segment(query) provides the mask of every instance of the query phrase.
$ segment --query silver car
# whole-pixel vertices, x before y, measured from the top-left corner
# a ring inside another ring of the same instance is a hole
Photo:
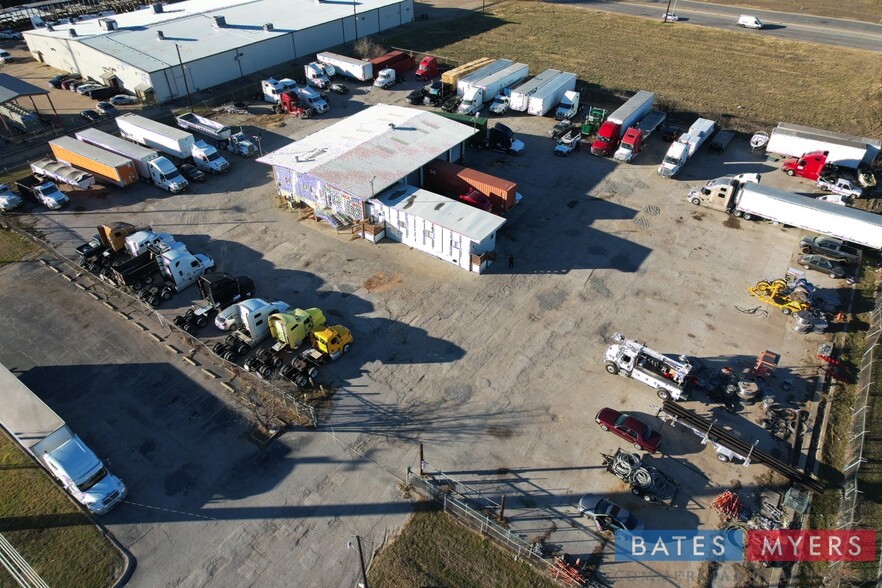
[[[579,514],[593,518],[601,530],[621,530],[631,532],[642,531],[644,527],[642,520],[625,509],[606,499],[593,494],[586,494],[579,500]]]

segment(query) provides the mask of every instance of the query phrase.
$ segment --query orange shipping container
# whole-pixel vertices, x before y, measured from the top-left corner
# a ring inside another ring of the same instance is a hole
[[[71,166],[90,172],[99,179],[124,187],[132,184],[138,181],[139,177],[133,162],[129,159],[95,146],[84,143],[70,137],[64,136],[49,142],[50,147],[56,159]]]
[[[517,184],[476,170],[440,160],[433,160],[424,167],[424,187],[429,190],[448,194],[456,197],[466,192],[470,188],[474,188],[489,198],[496,212],[506,212],[516,204]]]

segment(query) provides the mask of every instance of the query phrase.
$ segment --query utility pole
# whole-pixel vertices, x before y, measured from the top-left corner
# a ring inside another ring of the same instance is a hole
[[[189,106],[191,112],[193,112],[192,99],[189,90],[186,76],[186,72],[184,68],[181,56],[179,45],[175,43],[176,50],[178,56],[183,78]]]
[[[358,19],[356,11],[357,4],[357,0],[353,0],[353,14],[354,18],[355,34],[355,39],[357,42],[358,38],[357,21]]]
[[[671,1],[673,0],[668,0],[668,2],[666,12],[664,16],[663,17],[663,22],[667,22],[667,14],[669,14],[671,9]]]
[[[356,539],[357,545],[360,561],[362,574],[363,584],[364,588],[368,588],[368,584],[366,574],[366,568],[362,548],[361,537],[358,535],[356,535]]]

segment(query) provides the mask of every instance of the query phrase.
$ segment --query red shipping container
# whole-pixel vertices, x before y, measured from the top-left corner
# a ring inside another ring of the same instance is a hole
[[[413,57],[406,53],[399,51],[393,51],[369,61],[372,63],[374,76],[375,78],[382,69],[390,68],[396,71],[397,76],[414,68]]]
[[[428,190],[457,198],[473,188],[489,198],[496,212],[505,212],[514,206],[516,202],[517,184],[476,170],[440,160],[433,160],[424,166],[424,187]]]

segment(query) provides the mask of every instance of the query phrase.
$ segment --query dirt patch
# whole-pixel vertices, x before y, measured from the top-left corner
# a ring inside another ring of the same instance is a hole
[[[396,275],[388,275],[384,273],[374,273],[363,283],[363,287],[371,293],[390,289],[401,282],[400,276]]]

